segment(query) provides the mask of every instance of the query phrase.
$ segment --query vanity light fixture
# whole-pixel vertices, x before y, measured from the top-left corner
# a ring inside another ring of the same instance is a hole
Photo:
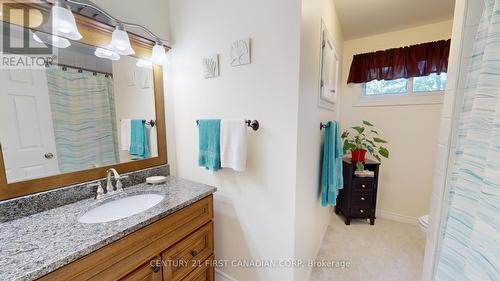
[[[98,47],[94,53],[97,57],[102,58],[113,60],[118,60],[120,59],[120,55],[113,51]]]
[[[36,31],[38,32],[33,33],[33,39],[37,42],[43,44],[48,44],[58,48],[66,48],[70,46],[71,45],[70,41],[64,38],[55,35],[51,35],[46,33],[40,32]]]
[[[80,1],[82,0],[56,0],[52,8],[50,18],[52,20],[53,34],[60,37],[64,37],[73,40],[78,40],[83,37],[79,32],[77,27],[75,18],[68,3],[90,8],[95,10],[115,23],[115,29],[112,34],[112,39],[110,44],[107,49],[99,48],[95,51],[95,55],[99,57],[103,57],[115,60],[119,59],[121,55],[131,55],[136,53],[131,46],[128,34],[124,27],[140,28],[157,42],[153,48],[150,61],[155,64],[162,65],[168,63],[164,43],[166,40],[162,39],[147,28],[140,24],[125,22],[116,18],[101,8],[90,0]]]
[[[154,64],[162,65],[166,63],[167,61],[166,53],[165,49],[163,45],[160,41],[157,41],[157,42],[153,48],[152,50],[151,61]]]
[[[112,40],[109,46],[109,49],[121,55],[131,55],[135,54],[135,52],[132,48],[130,42],[129,37],[122,24],[118,24],[112,34]]]
[[[141,68],[152,69],[153,67],[153,63],[151,61],[142,59],[138,59],[137,64],[136,62],[136,66]]]
[[[64,1],[57,0],[51,10],[50,18],[48,18],[52,20],[52,26],[53,34],[60,36],[65,37],[72,40],[79,40],[83,37],[79,32],[77,27],[75,18],[69,7],[63,3]]]

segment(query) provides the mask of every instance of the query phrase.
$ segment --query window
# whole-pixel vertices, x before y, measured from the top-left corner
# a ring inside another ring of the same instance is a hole
[[[413,78],[413,83],[412,92],[415,93],[422,93],[429,92],[444,91],[446,86],[447,74],[443,73],[439,75],[437,74],[432,74],[428,76],[421,77],[417,77]]]
[[[443,98],[443,94],[446,88],[447,73],[441,73],[440,75],[436,74],[432,74],[427,76],[405,79],[405,78],[393,80],[374,80],[363,84],[360,97],[359,98],[355,105],[361,106],[382,105],[426,104],[430,104],[441,103]]]
[[[411,78],[410,79],[382,80],[375,80],[365,83],[364,92],[365,96],[369,96],[394,95],[394,94],[401,95],[407,95],[427,93],[437,92],[441,92],[445,90],[447,76],[445,72],[439,75],[433,74],[428,76]]]

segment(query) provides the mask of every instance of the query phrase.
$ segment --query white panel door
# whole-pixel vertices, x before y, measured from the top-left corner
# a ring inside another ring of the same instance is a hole
[[[2,85],[0,95],[0,139],[2,147],[8,183],[52,175],[59,173],[55,141],[45,69],[26,69],[14,70],[2,69],[0,73],[0,85]]]

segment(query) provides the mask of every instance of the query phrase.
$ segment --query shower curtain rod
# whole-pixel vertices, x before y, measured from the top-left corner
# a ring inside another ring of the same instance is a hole
[[[91,69],[80,67],[70,65],[54,63],[47,63],[46,66],[47,67],[50,65],[54,65],[59,66],[63,68],[63,70],[67,70],[64,68],[70,68],[78,70],[79,73],[83,72],[81,71],[86,71],[91,72],[95,74],[98,73],[111,76],[112,78],[113,74],[111,73],[109,73],[101,71]]]

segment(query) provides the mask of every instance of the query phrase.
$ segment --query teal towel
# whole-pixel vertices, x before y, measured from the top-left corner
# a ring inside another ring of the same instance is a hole
[[[199,166],[205,167],[207,169],[214,171],[221,169],[220,152],[220,127],[221,119],[215,119],[213,120],[198,120],[199,132],[199,157],[198,162]]]
[[[151,156],[149,146],[148,136],[145,121],[146,120],[134,119],[131,122],[131,143],[129,152],[134,160],[147,158]]]
[[[336,121],[329,121],[325,130],[325,135],[323,155],[321,184],[322,192],[322,205],[325,206],[330,205],[335,206],[337,197],[339,190],[343,188],[343,178],[342,163],[343,151],[340,130],[340,124]]]

